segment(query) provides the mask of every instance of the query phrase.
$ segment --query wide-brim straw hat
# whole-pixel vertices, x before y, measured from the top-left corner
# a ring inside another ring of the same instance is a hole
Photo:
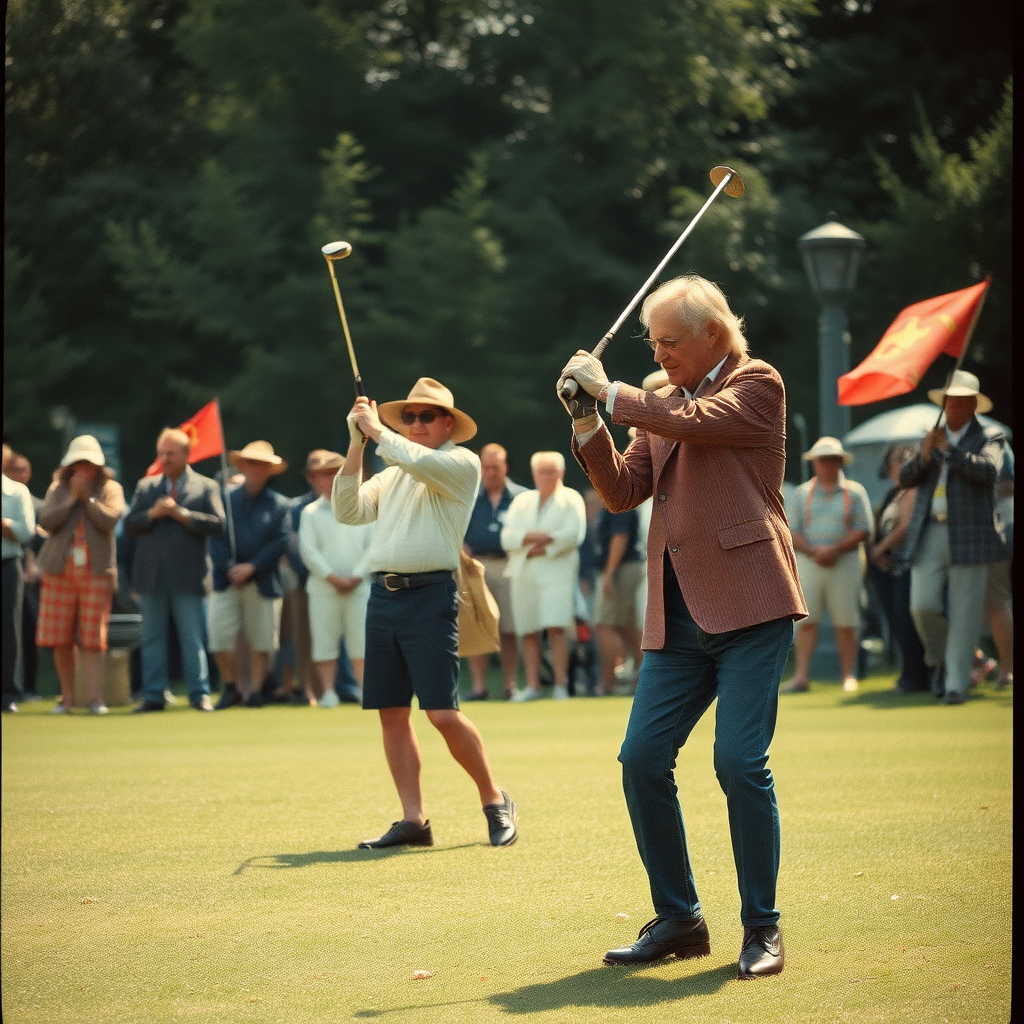
[[[265,463],[272,467],[272,475],[277,475],[286,471],[288,467],[287,461],[275,454],[273,447],[269,442],[262,440],[257,440],[247,444],[243,449],[230,451],[229,458],[231,465],[239,469],[244,468],[239,464],[243,460]]]
[[[952,380],[946,388],[933,389],[928,391],[928,397],[930,401],[939,406],[944,406],[946,397],[969,397],[974,396],[977,400],[976,413],[983,414],[989,412],[993,406],[992,401],[985,395],[980,392],[980,384],[977,376],[967,371],[956,370]]]
[[[817,440],[813,446],[801,457],[806,461],[812,461],[816,459],[833,457],[842,459],[844,465],[849,465],[854,459],[853,455],[846,451],[839,439],[829,436],[823,436]]]
[[[106,466],[105,456],[99,441],[92,435],[85,434],[75,437],[70,443],[68,449],[60,463],[61,468],[66,468],[78,462],[87,462],[104,469],[107,476],[111,478],[114,474],[112,470]]]
[[[406,400],[387,402],[378,407],[379,418],[391,429],[404,434],[404,426],[401,421],[402,412],[409,405],[430,405],[438,407],[451,415],[455,419],[450,439],[456,443],[461,443],[472,438],[477,432],[477,426],[474,420],[455,406],[454,399],[451,391],[433,378],[423,377],[416,381]]]
[[[305,470],[307,475],[330,471],[335,472],[344,465],[345,457],[337,452],[326,450],[314,450],[307,458]]]

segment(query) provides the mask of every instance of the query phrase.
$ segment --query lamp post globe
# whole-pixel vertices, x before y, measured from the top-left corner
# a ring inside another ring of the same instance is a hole
[[[863,236],[839,223],[831,221],[804,234],[797,242],[812,290],[821,304],[818,341],[819,357],[819,436],[825,435],[843,438],[851,428],[850,408],[838,405],[837,380],[850,369],[849,347],[850,343],[846,305],[855,287],[858,268],[865,243]]]

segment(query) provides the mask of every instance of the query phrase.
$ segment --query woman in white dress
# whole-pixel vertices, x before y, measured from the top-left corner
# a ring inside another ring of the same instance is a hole
[[[511,599],[516,630],[523,639],[523,656],[527,687],[511,696],[516,702],[540,698],[541,631],[547,630],[554,671],[554,698],[568,698],[569,635],[575,636],[575,612],[579,567],[578,548],[586,534],[586,514],[584,500],[578,492],[564,486],[565,460],[559,452],[536,452],[531,459],[531,469],[536,489],[517,495],[510,504],[501,534],[501,546],[510,555],[505,575],[511,579]]]

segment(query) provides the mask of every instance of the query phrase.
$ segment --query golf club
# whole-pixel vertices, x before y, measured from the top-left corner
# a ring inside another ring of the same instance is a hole
[[[366,397],[366,393],[363,386],[356,359],[348,325],[334,269],[334,262],[350,255],[352,251],[352,245],[344,241],[335,241],[323,246],[321,251],[328,265],[339,313],[344,333],[354,377],[357,396]]]
[[[723,191],[733,197],[741,197],[745,190],[743,182],[737,171],[727,166],[721,165],[712,168],[709,175],[715,189],[666,254],[608,331],[592,350],[594,356],[600,359],[609,343],[623,323],[646,293],[717,196]],[[571,377],[564,382],[560,392],[561,398],[567,401],[575,395],[579,384]]]

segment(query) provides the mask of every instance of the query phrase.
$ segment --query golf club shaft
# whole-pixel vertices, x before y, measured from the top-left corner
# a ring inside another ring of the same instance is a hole
[[[709,207],[735,176],[735,172],[731,171],[725,174],[712,193],[623,311],[606,334],[591,351],[594,356],[600,359],[611,340],[678,250]],[[564,400],[572,399],[578,388],[578,383],[570,377],[564,383],[560,393]]]
[[[336,277],[332,260],[327,259],[334,292],[351,362],[357,394],[362,397],[367,397],[363,386],[345,313]]]

